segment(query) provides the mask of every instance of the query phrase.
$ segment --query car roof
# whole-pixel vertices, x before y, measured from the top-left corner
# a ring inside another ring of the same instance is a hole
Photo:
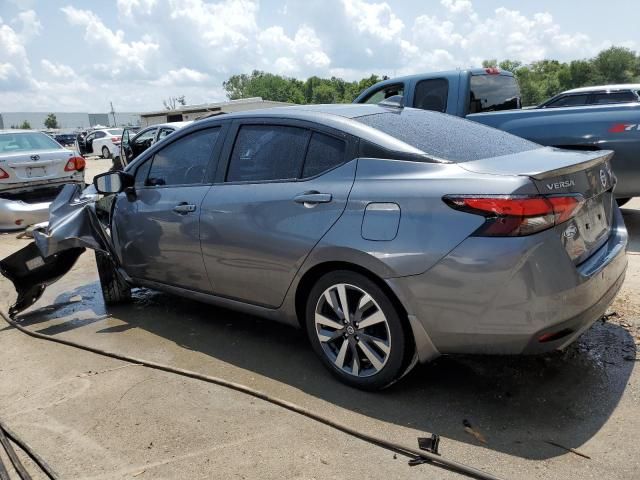
[[[599,91],[610,91],[633,90],[640,90],[640,84],[615,84],[611,85],[606,85],[594,86],[582,87],[568,90],[561,93],[561,94],[578,93],[587,93]]]
[[[306,121],[329,127],[366,140],[371,141],[389,150],[411,154],[424,155],[422,151],[396,138],[356,120],[362,117],[374,115],[400,113],[404,111],[412,111],[419,112],[433,122],[445,122],[449,119],[457,118],[442,113],[406,107],[396,107],[373,104],[319,104],[317,105],[302,105],[278,107],[237,112],[199,120],[189,127],[187,131],[204,127],[216,125],[236,119],[282,119]]]

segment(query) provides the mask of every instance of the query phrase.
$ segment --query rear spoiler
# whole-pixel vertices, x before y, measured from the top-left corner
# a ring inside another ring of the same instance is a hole
[[[614,151],[606,150],[602,150],[600,151],[592,151],[588,153],[599,154],[594,158],[592,158],[583,162],[577,163],[556,169],[547,171],[532,175],[529,176],[536,180],[542,180],[553,177],[572,174],[582,170],[588,169],[599,164],[610,160],[613,156]]]

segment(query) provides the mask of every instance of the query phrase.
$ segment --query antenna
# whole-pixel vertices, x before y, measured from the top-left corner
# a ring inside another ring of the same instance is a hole
[[[111,110],[110,113],[112,115],[113,119],[113,126],[115,127],[117,126],[115,112],[112,101],[110,101]]]

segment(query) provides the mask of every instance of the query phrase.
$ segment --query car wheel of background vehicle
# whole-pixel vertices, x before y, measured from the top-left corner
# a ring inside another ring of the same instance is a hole
[[[122,277],[122,276],[117,270],[111,258],[105,252],[95,251],[95,256],[104,300],[106,305],[111,305],[124,302],[129,301],[131,297],[131,288]]]
[[[631,200],[630,196],[629,198],[617,198],[616,201],[619,207],[621,207],[627,203]]]
[[[109,159],[111,156],[109,149],[105,146],[103,146],[102,149],[102,157],[105,159]]]
[[[327,274],[320,278],[312,289],[307,300],[306,311],[306,325],[309,338],[314,349],[328,369],[344,383],[364,390],[378,390],[390,385],[400,377],[408,361],[409,339],[406,328],[393,302],[377,284],[365,276],[351,271],[335,271]]]

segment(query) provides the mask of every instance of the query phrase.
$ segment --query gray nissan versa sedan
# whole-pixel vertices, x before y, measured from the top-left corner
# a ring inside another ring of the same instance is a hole
[[[145,151],[123,171],[103,174],[93,181],[101,194],[109,245],[96,253],[106,303],[129,299],[131,286],[146,286],[304,327],[317,354],[329,370],[345,383],[364,389],[380,389],[393,383],[417,361],[426,362],[441,354],[468,353],[499,354],[530,354],[566,347],[602,316],[625,278],[627,233],[612,193],[616,182],[608,151],[564,151],[539,145],[477,123],[439,113],[387,105],[298,106],[239,113],[195,122]]]

